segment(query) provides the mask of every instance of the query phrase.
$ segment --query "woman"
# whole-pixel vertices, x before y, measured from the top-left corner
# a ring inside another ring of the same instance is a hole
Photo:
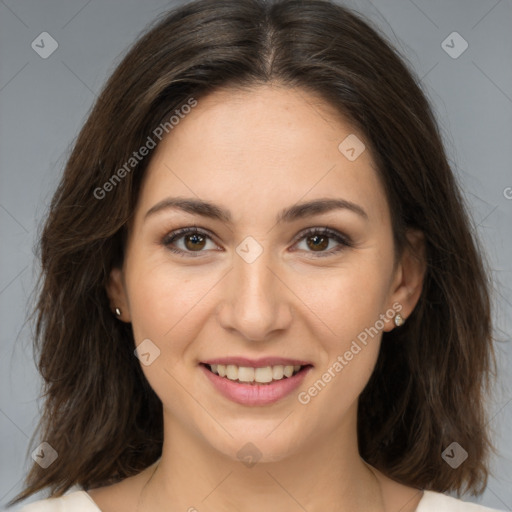
[[[447,491],[481,493],[486,484],[490,449],[483,404],[493,360],[488,279],[430,107],[413,76],[384,38],[353,12],[324,1],[199,0],[171,11],[137,42],[112,75],[79,136],[51,206],[41,242],[42,275],[37,330],[40,370],[46,382],[46,405],[41,425],[41,439],[25,489],[13,503],[49,486],[52,498],[26,506],[23,511],[283,511],[395,511],[491,510],[442,494]]]

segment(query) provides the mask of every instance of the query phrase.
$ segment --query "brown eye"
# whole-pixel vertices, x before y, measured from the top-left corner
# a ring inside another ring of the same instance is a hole
[[[317,257],[332,256],[349,247],[353,246],[351,239],[337,231],[330,228],[325,227],[323,228],[312,228],[305,231],[298,235],[298,249],[303,251],[311,257]],[[300,247],[302,243],[306,247]],[[333,246],[329,248],[332,242]]]
[[[318,250],[322,251],[328,247],[329,243],[329,238],[325,236],[318,235],[315,235],[307,237],[307,242],[306,242],[309,248],[313,249],[314,251]]]
[[[213,242],[212,238],[209,234],[194,227],[195,228],[183,228],[170,233],[163,238],[162,244],[171,251],[182,256],[200,256],[209,252],[209,249],[218,250],[218,246]]]
[[[206,243],[206,238],[200,234],[194,233],[196,234],[192,234],[184,236],[184,243],[186,248],[192,251],[195,251],[203,249]]]

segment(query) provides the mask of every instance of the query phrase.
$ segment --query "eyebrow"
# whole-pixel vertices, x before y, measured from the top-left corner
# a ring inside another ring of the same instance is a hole
[[[368,216],[365,210],[357,204],[344,199],[321,198],[312,201],[296,204],[279,212],[276,218],[276,223],[290,222],[314,215],[318,215],[340,209],[349,210],[368,220]],[[157,203],[146,212],[145,219],[159,212],[170,209],[177,209],[188,213],[218,220],[228,223],[232,222],[232,217],[230,211],[225,209],[220,206],[213,203],[194,198],[168,197]]]

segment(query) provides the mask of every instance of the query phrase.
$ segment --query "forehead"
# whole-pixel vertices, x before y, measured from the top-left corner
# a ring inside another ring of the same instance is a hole
[[[370,216],[382,219],[387,216],[387,202],[368,147],[363,149],[364,139],[353,126],[320,98],[303,90],[272,86],[260,86],[249,90],[224,89],[216,91],[198,100],[197,105],[165,136],[153,155],[145,176],[139,202],[146,209],[168,196],[195,196],[228,206],[242,217],[244,213],[253,216],[258,212],[265,216],[268,209],[320,197],[339,197],[364,205]],[[353,159],[354,151],[346,153],[347,144],[355,149],[357,158]]]

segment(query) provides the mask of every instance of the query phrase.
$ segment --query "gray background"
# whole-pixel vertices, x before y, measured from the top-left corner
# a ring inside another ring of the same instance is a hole
[[[26,324],[27,304],[39,268],[32,252],[40,223],[59,178],[73,142],[101,86],[126,49],[151,20],[176,2],[120,0],[0,0],[0,422],[0,502],[2,506],[21,489],[22,479],[31,462],[30,453],[38,443],[29,446],[42,403],[39,397],[41,383],[34,364],[30,342],[31,328]],[[462,184],[495,278],[495,314],[500,374],[494,399],[489,404],[492,419],[490,423],[499,452],[493,460],[493,475],[483,497],[466,499],[504,510],[512,510],[512,442],[510,436],[512,412],[512,393],[510,382],[512,355],[510,344],[512,299],[511,295],[512,245],[510,225],[512,221],[512,131],[512,0],[384,0],[372,2],[360,0],[345,3],[363,13],[377,24],[406,57],[422,81],[423,87],[435,108],[453,168]],[[45,60],[30,47],[32,42],[45,30],[58,42],[58,49]],[[448,55],[441,44],[455,30],[468,42],[468,49],[456,59]],[[42,492],[25,503],[43,497]]]

